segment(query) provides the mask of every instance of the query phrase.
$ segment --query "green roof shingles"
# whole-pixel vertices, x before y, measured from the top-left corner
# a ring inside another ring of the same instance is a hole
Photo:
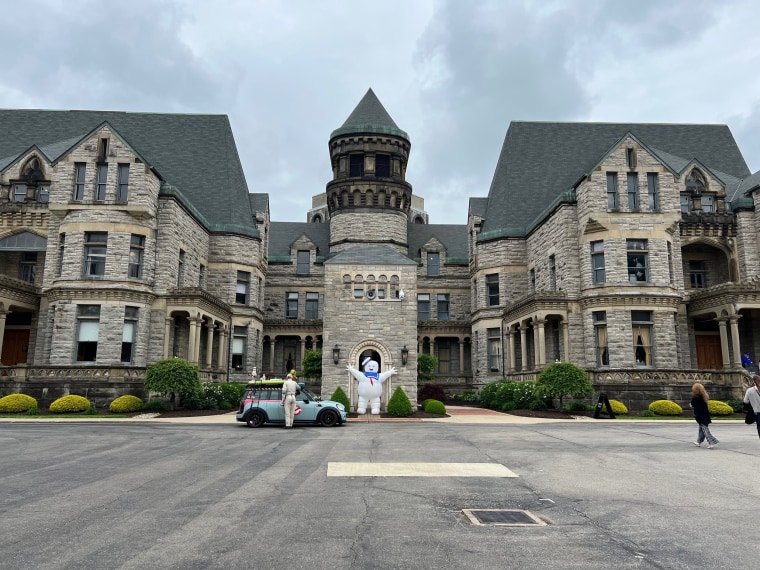
[[[330,138],[347,134],[376,133],[394,135],[409,140],[407,133],[399,128],[388,113],[371,88],[370,88],[340,128],[332,132]]]
[[[250,206],[247,187],[228,117],[224,115],[164,114],[91,111],[0,110],[0,156],[15,156],[34,145],[48,152],[64,153],[78,140],[92,132],[104,123],[108,123],[148,164],[156,170],[166,183],[178,189],[212,226],[231,227],[240,226],[255,229],[255,223]],[[61,156],[50,156],[52,161]]]
[[[707,166],[742,179],[748,177],[750,172],[728,127],[723,125],[600,123],[562,123],[513,121],[508,129],[489,192],[482,237],[513,235],[523,235],[552,202],[569,190],[616,144],[629,132],[649,147],[688,160],[695,158]]]

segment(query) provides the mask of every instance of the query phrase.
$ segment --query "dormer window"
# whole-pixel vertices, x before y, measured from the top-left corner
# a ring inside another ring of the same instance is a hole
[[[636,166],[636,152],[634,148],[626,148],[626,155],[627,167],[630,169],[634,169]]]
[[[105,162],[107,158],[108,154],[108,145],[109,141],[108,138],[101,138],[99,142],[98,149],[98,156],[97,158],[98,162]]]

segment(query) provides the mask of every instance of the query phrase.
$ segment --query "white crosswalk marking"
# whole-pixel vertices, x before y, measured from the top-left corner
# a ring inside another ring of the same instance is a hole
[[[386,477],[519,477],[515,473],[500,464],[494,463],[406,463],[328,462],[327,476],[339,477],[343,476]]]

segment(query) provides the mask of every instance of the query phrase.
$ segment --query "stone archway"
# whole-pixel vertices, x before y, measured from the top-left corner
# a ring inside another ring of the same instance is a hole
[[[363,355],[379,355],[379,371],[384,372],[394,365],[390,352],[386,346],[378,340],[368,339],[355,345],[351,350],[347,359],[350,364],[358,369],[362,369],[360,360]],[[383,388],[381,398],[381,411],[386,411],[388,402],[392,393],[393,386],[392,385],[394,377],[392,376],[383,383]],[[357,382],[348,372],[349,382],[349,388],[348,397],[351,404],[351,410],[355,410],[357,402]]]

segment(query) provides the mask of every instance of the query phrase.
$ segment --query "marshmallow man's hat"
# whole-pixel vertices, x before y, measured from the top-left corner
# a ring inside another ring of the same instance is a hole
[[[371,357],[366,357],[362,362],[362,366],[366,366],[368,362],[372,361],[371,360]]]

